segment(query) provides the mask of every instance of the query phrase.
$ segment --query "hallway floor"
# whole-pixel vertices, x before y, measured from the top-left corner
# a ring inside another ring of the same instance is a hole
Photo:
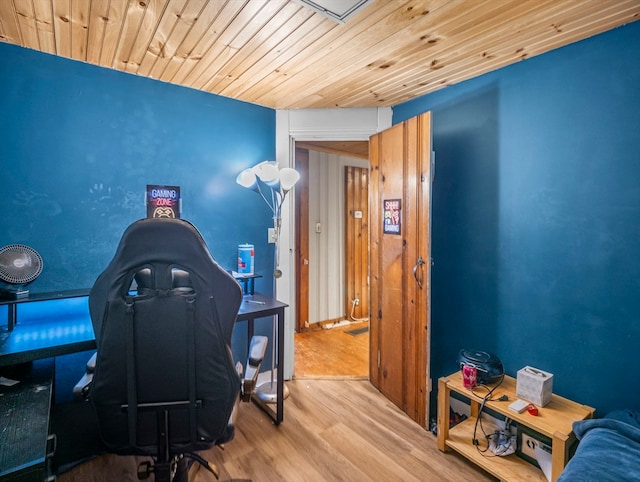
[[[294,378],[361,378],[368,379],[369,373],[369,334],[367,321],[329,329],[321,329],[294,334]],[[347,333],[356,330],[353,334]]]

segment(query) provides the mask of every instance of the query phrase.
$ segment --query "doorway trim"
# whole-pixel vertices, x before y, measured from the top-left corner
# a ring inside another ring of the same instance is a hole
[[[376,108],[322,109],[276,110],[276,159],[281,167],[294,167],[295,141],[324,140],[328,141],[351,140],[369,140],[370,136],[392,126],[392,109],[388,107]],[[282,208],[282,228],[280,265],[284,275],[276,283],[278,298],[290,306],[285,311],[284,358],[283,374],[285,379],[291,379],[293,375],[295,321],[293,318],[296,312],[295,299],[295,224],[293,204],[293,196],[289,196]]]

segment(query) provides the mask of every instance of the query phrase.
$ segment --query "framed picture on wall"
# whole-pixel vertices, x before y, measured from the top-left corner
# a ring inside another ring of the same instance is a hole
[[[383,211],[384,215],[383,224],[383,233],[388,234],[401,235],[401,199],[392,199],[390,200],[383,200]]]
[[[147,185],[146,192],[145,201],[147,208],[147,218],[180,218],[181,210],[180,186]]]

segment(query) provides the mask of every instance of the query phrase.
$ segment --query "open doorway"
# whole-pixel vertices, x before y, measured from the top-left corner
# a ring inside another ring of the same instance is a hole
[[[347,377],[368,378],[369,368],[368,304],[369,300],[368,277],[368,141],[322,141],[306,142],[296,141],[296,167],[301,173],[301,185],[297,186],[295,193],[296,227],[296,330],[294,336],[295,377]]]

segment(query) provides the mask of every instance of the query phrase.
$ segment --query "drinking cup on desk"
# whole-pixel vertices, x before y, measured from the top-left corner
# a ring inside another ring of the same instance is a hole
[[[468,365],[462,365],[462,374],[463,384],[464,388],[468,389],[472,389],[476,386],[477,382],[477,371],[476,367]]]

